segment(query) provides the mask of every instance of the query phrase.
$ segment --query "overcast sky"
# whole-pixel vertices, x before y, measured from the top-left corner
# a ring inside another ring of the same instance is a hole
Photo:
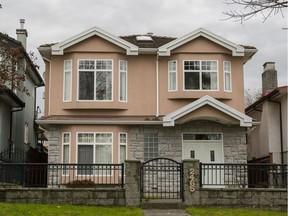
[[[263,70],[263,64],[268,61],[276,62],[276,68],[278,72],[278,82],[279,86],[287,85],[287,36],[288,30],[282,30],[287,27],[287,8],[284,12],[284,19],[280,14],[270,17],[264,24],[261,14],[243,24],[230,20],[224,22],[225,16],[222,12],[231,10],[228,5],[224,4],[225,0],[107,0],[83,0],[79,1],[69,0],[0,0],[2,7],[0,10],[0,31],[7,34],[12,37],[16,38],[16,28],[20,27],[19,20],[22,18],[26,20],[25,27],[28,32],[28,51],[33,51],[38,58],[38,63],[40,66],[40,74],[44,73],[45,67],[36,48],[42,44],[60,42],[83,31],[94,26],[99,27],[117,36],[136,34],[144,34],[152,31],[154,35],[179,37],[191,32],[200,27],[205,28],[235,43],[245,45],[254,46],[259,50],[250,61],[245,64],[245,89],[253,91],[261,88],[261,74]],[[41,104],[40,99],[37,103]]]

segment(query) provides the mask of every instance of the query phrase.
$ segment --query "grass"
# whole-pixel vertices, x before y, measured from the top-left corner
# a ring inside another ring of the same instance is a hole
[[[194,208],[187,208],[187,212],[194,216],[287,216],[287,214],[286,212],[282,212],[270,210],[253,209],[239,208],[208,208],[202,207],[196,208],[192,207]]]
[[[57,205],[35,204],[16,204],[0,203],[0,216],[93,216],[143,216],[142,210],[138,208],[116,207],[103,207],[87,206],[65,205]]]
[[[37,204],[18,204],[0,203],[0,216],[93,216],[142,216],[144,215],[141,209],[137,208],[119,207],[80,206],[74,205],[59,205]],[[199,208],[191,207],[185,210],[193,216],[257,216],[287,216],[287,212],[281,212],[269,210],[252,209],[240,208],[217,208],[203,207]]]

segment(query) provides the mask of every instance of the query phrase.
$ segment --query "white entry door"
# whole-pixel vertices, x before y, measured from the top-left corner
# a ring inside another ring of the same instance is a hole
[[[198,136],[199,138],[197,140],[197,133],[195,137],[191,134],[183,134],[182,149],[182,159],[198,159],[202,163],[207,163],[211,164],[222,163],[224,162],[223,149],[223,143],[221,134],[209,136],[209,134],[200,134],[204,136]],[[203,170],[202,175],[202,181],[208,184],[216,184],[214,183],[222,184],[224,180],[224,176],[222,171],[216,169],[216,165],[210,165],[214,169],[208,170]],[[199,140],[201,137],[205,139]],[[211,187],[216,187],[214,186],[208,186]],[[212,138],[213,139],[209,139],[209,137]]]

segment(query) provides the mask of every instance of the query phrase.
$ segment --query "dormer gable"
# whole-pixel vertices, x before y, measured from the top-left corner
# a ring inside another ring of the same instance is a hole
[[[191,32],[168,43],[160,47],[159,46],[158,52],[159,56],[169,56],[171,55],[171,51],[187,43],[200,37],[206,38],[207,39],[231,51],[232,55],[233,56],[237,56],[244,57],[245,61],[246,61],[252,57],[257,51],[257,49],[253,47],[247,47],[240,45],[234,43],[226,39],[207,30],[203,28],[200,28],[196,30]]]
[[[93,27],[70,38],[59,43],[54,44],[51,48],[52,48],[52,55],[62,55],[64,54],[64,50],[91,37],[93,36],[97,36],[114,44],[126,50],[126,54],[129,55],[138,55],[138,47],[126,41],[107,32],[97,27]]]

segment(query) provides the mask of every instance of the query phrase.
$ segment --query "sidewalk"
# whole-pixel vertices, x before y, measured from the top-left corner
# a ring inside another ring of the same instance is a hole
[[[143,209],[144,216],[190,216],[190,214],[186,213],[187,212],[183,209]]]

